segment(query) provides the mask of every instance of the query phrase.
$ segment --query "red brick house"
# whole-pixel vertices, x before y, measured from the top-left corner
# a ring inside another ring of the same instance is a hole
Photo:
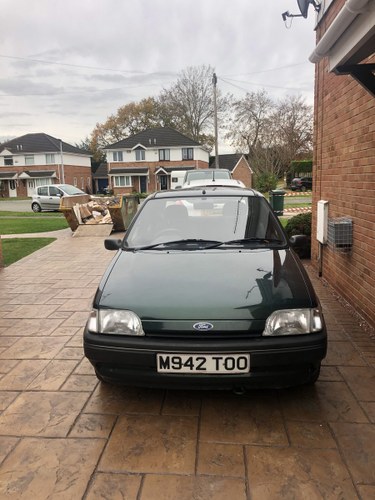
[[[31,133],[8,141],[0,145],[0,197],[32,196],[39,185],[61,183],[72,184],[83,190],[91,192],[92,188],[91,173],[91,155],[87,152],[44,133]]]
[[[230,171],[234,179],[241,181],[246,185],[244,186],[251,188],[253,183],[252,180],[253,172],[247,160],[244,155],[240,153],[230,154],[219,155],[219,168],[226,169]],[[215,169],[215,157],[210,157],[210,167]]]
[[[134,192],[151,192],[170,188],[171,172],[177,170],[188,170],[198,168],[209,168],[209,152],[197,142],[178,132],[168,127],[160,127],[146,130],[108,146],[104,150],[107,157],[109,184],[115,194],[124,194]]]
[[[314,152],[313,225],[312,260],[318,271],[367,322],[375,326],[374,292],[375,288],[375,120],[375,0],[332,0],[322,3],[317,22],[317,45],[309,60],[316,64],[315,89],[315,137]],[[320,202],[318,212],[318,201],[327,201],[326,205]]]

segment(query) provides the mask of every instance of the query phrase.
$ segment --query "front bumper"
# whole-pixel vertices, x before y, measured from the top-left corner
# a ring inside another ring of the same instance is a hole
[[[85,355],[93,365],[98,376],[105,381],[121,383],[127,385],[147,387],[206,389],[258,388],[262,387],[277,388],[293,386],[309,382],[320,367],[321,360],[325,357],[327,348],[327,339],[325,331],[313,334],[287,337],[237,339],[233,340],[212,339],[203,341],[182,340],[141,337],[122,337],[93,334],[86,329],[84,333],[84,349]],[[245,374],[220,374],[158,373],[156,367],[156,353],[207,353],[223,354],[240,353],[250,353],[250,372]]]

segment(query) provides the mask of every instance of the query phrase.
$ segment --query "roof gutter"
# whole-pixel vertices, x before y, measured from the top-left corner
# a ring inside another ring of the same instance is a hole
[[[347,0],[343,7],[326,32],[318,43],[315,49],[309,58],[310,62],[315,63],[319,62],[323,58],[328,55],[329,52],[333,46],[348,27],[355,19],[359,14],[364,13],[370,0]]]

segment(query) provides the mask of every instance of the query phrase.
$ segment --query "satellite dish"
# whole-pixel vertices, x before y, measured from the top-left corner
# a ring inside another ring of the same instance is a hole
[[[321,8],[320,2],[319,4],[314,0],[297,0],[298,6],[300,10],[301,14],[290,14],[289,11],[282,13],[282,18],[284,22],[285,22],[287,18],[302,17],[307,18],[309,5],[312,4],[316,12],[319,13]]]
[[[315,0],[297,0],[298,6],[300,10],[301,14],[304,18],[307,18],[309,5],[312,4],[317,12],[319,12],[320,8],[320,5],[315,2]]]
[[[306,18],[307,18],[308,9],[310,2],[310,0],[297,0],[298,6],[303,17]]]

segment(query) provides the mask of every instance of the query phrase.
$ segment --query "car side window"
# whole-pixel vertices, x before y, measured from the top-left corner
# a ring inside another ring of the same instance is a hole
[[[49,192],[51,196],[56,196],[61,195],[61,191],[57,188],[53,186],[50,186],[49,188]]]
[[[48,196],[48,187],[42,187],[38,188],[38,195],[43,196]]]

